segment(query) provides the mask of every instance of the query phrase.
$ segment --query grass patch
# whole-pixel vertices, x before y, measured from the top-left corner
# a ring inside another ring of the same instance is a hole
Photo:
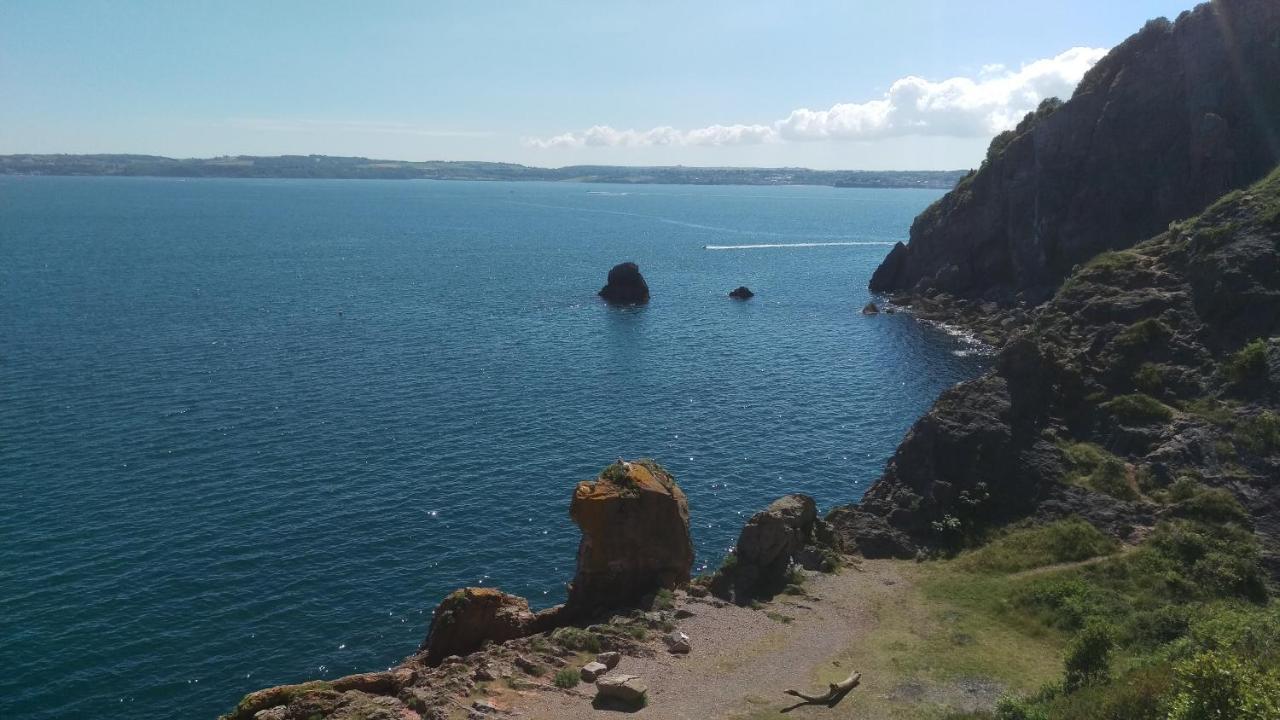
[[[1249,343],[1227,358],[1222,367],[1223,374],[1231,382],[1237,384],[1249,384],[1266,378],[1268,373],[1267,344],[1263,339],[1257,339]]]
[[[553,684],[558,687],[567,689],[572,688],[578,685],[580,681],[580,675],[579,671],[569,668],[565,668],[557,671],[554,676],[553,680]]]
[[[1268,455],[1280,450],[1280,415],[1270,411],[1263,412],[1240,419],[1233,430],[1232,439],[1239,446],[1244,448],[1257,455]]]
[[[655,594],[652,607],[657,610],[671,610],[674,606],[674,593],[671,589],[661,588]]]
[[[977,549],[963,554],[956,559],[955,566],[972,572],[993,573],[1008,573],[1085,560],[1114,553],[1118,548],[1118,543],[1081,519],[1074,518],[1039,526],[1014,530]]]
[[[1141,393],[1135,393],[1116,397],[1102,404],[1102,408],[1122,423],[1134,425],[1147,425],[1159,422],[1166,422],[1172,418],[1173,410],[1168,406],[1148,395]]]
[[[790,624],[794,621],[793,617],[774,611],[766,611],[765,615],[770,619],[781,624]]]
[[[600,635],[590,630],[568,626],[558,628],[551,633],[550,638],[552,642],[566,649],[577,651],[586,651],[596,653],[600,652],[602,647]]]
[[[1136,484],[1129,471],[1128,465],[1118,457],[1095,444],[1082,442],[1064,444],[1060,446],[1070,465],[1067,481],[1123,500],[1133,500],[1138,498],[1139,494]]]
[[[1165,370],[1164,366],[1149,362],[1145,362],[1134,372],[1133,377],[1134,386],[1140,391],[1149,394],[1159,394],[1165,389]]]
[[[1134,323],[1118,333],[1112,342],[1119,349],[1126,351],[1149,347],[1156,343],[1166,341],[1173,336],[1172,330],[1164,323],[1158,319],[1148,318]]]

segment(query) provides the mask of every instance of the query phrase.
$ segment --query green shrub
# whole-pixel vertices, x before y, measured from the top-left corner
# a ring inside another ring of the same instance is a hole
[[[1172,418],[1172,410],[1161,402],[1143,393],[1134,393],[1116,397],[1103,404],[1103,408],[1123,423],[1138,424],[1144,425],[1167,421]]]
[[[601,652],[601,637],[596,633],[582,628],[567,626],[558,628],[551,633],[551,640],[562,647],[571,650],[580,651]]]
[[[997,701],[995,713],[996,720],[1049,720],[1049,716],[1046,710],[1036,704],[1033,700],[1006,695],[1002,695]]]
[[[580,682],[580,675],[579,671],[569,668],[565,668],[557,671],[554,677],[553,682],[555,686],[566,689],[575,687]]]
[[[978,549],[965,554],[956,563],[961,567],[970,571],[1006,573],[1069,562],[1073,562],[1113,553],[1118,549],[1118,543],[1087,522],[1078,518],[1064,520],[1033,527],[1014,530]]]
[[[1245,384],[1266,378],[1268,372],[1267,351],[1267,343],[1261,339],[1255,339],[1233,354],[1223,364],[1222,371],[1226,378],[1235,384]]]
[[[1072,467],[1068,480],[1072,482],[1120,499],[1130,500],[1137,499],[1139,493],[1130,481],[1127,465],[1117,457],[1094,443],[1075,443],[1060,446]]]
[[[674,594],[670,589],[662,588],[657,591],[654,597],[653,608],[659,610],[671,610],[674,606]]]
[[[1098,622],[1087,625],[1071,641],[1065,663],[1065,687],[1070,690],[1107,679],[1109,675],[1110,660],[1115,644],[1114,630],[1107,624]]]
[[[1252,415],[1242,419],[1238,422],[1233,432],[1233,440],[1240,446],[1258,455],[1267,455],[1280,450],[1280,415],[1270,411],[1264,411],[1256,415]]]
[[[1172,330],[1164,323],[1158,319],[1148,318],[1134,323],[1118,333],[1113,342],[1118,349],[1127,350],[1152,347],[1155,343],[1167,341],[1173,334]]]
[[[1144,393],[1153,394],[1158,394],[1163,391],[1165,383],[1163,367],[1153,363],[1145,362],[1134,372],[1133,381],[1136,388]]]
[[[1179,664],[1176,669],[1177,690],[1169,704],[1169,720],[1273,720],[1280,717],[1280,676],[1275,669],[1263,671],[1251,663],[1234,656],[1213,652],[1204,652]]]

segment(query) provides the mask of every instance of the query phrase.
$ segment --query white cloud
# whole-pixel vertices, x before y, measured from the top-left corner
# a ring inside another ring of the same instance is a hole
[[[910,75],[896,81],[882,97],[858,103],[839,103],[825,110],[797,109],[769,125],[750,124],[716,125],[684,131],[665,126],[646,130],[621,130],[600,124],[582,132],[568,132],[553,137],[527,139],[525,144],[540,148],[626,147],[670,145],[695,146],[749,145],[792,141],[869,140],[912,135],[964,137],[990,137],[1013,126],[1046,97],[1068,98],[1087,70],[1107,53],[1107,49],[1076,47],[1051,58],[1040,59],[1013,71],[1001,65],[984,65],[977,78],[957,77],[937,82]]]

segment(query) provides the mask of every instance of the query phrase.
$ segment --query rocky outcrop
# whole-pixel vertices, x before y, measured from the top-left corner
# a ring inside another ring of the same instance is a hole
[[[755,295],[750,289],[745,286],[739,286],[739,287],[729,292],[729,297],[741,300],[746,300],[751,298]]]
[[[606,285],[597,293],[600,297],[613,304],[640,304],[647,303],[650,298],[649,288],[636,263],[632,262],[625,262],[614,266],[608,273]]]
[[[485,642],[499,642],[527,636],[545,629],[550,623],[551,615],[543,614],[541,621],[531,610],[526,599],[505,593],[493,588],[469,587],[454,591],[441,602],[434,611],[428,635],[419,649],[428,664],[436,665],[450,655],[464,655],[479,649]]]
[[[880,313],[880,310],[874,302],[869,302],[861,309],[861,314],[866,315],[876,315]]]
[[[1250,513],[1273,572],[1280,574],[1280,352],[1280,170],[1254,186],[1227,195],[1206,212],[1128,250],[1102,254],[1074,273],[998,356],[990,373],[947,391],[908,433],[881,476],[858,505],[835,510],[827,517],[844,539],[870,556],[906,556],[917,549],[954,546],[979,536],[988,527],[1026,516],[1044,520],[1076,514],[1121,538],[1152,524],[1164,509],[1151,500],[1181,478],[1231,490]]]
[[[570,587],[566,610],[572,615],[584,615],[603,608],[625,605],[661,588],[674,588],[689,582],[693,558],[686,497],[671,475],[655,462],[648,460],[629,462],[620,460],[606,468],[596,480],[580,482],[576,487],[570,507],[570,516],[582,532],[577,559],[577,570]]]
[[[720,571],[711,586],[716,594],[738,602],[747,602],[754,598],[768,596],[782,590],[788,583],[791,569],[798,565],[814,570],[833,571],[837,562],[835,536],[830,526],[818,517],[814,499],[808,495],[792,494],[778,499],[767,508],[751,517],[741,531],[730,559]]]
[[[1280,4],[1272,0],[1217,0],[1182,14],[1175,23],[1156,19],[1111,51],[1085,76],[1067,103],[1046,102],[1014,129],[994,138],[983,165],[914,220],[908,244],[895,245],[871,279],[871,289],[1008,301],[1020,296],[1035,304],[1049,297],[1075,266],[1106,250],[1124,248],[1163,230],[1171,221],[1192,216],[1225,192],[1260,179],[1280,158]]]

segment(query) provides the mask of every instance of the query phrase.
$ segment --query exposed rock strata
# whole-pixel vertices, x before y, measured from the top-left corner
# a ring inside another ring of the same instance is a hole
[[[1015,129],[996,137],[981,168],[914,220],[909,243],[895,246],[872,277],[871,289],[882,292],[945,293],[961,297],[1008,301],[1020,296],[1035,304],[1047,298],[1074,267],[1104,250],[1123,248],[1159,232],[1171,221],[1194,215],[1224,192],[1256,181],[1280,159],[1280,46],[1275,40],[1280,29],[1280,4],[1272,0],[1218,0],[1182,14],[1175,23],[1156,19],[1114,49],[1088,72],[1067,103],[1046,102]]]

